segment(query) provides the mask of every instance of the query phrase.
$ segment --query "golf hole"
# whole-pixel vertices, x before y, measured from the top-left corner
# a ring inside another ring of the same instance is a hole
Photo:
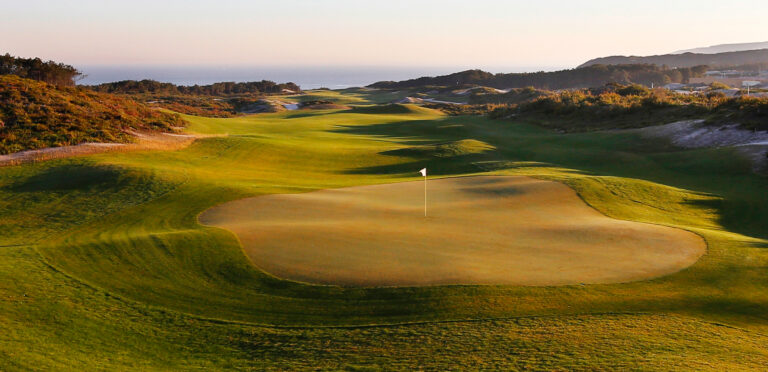
[[[229,202],[207,210],[199,217],[202,223],[227,229],[238,236],[247,255],[257,267],[278,277],[306,282],[347,286],[410,286],[464,284],[529,285],[533,286],[636,281],[671,274],[691,265],[705,252],[705,242],[696,234],[675,228],[608,218],[585,204],[572,189],[560,183],[524,177],[481,176],[429,180],[428,217],[423,214],[423,185],[422,181],[326,190],[300,194],[268,195]]]

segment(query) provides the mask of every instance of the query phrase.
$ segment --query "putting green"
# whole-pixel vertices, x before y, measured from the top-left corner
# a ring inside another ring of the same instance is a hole
[[[574,191],[563,184],[525,177],[482,176],[430,180],[428,184],[428,218],[423,215],[423,182],[411,182],[318,191],[302,194],[272,195],[237,200],[209,209],[200,216],[201,223],[231,230],[239,237],[246,253],[257,267],[276,276],[306,282],[352,286],[408,286],[450,284],[561,285],[584,283],[611,283],[640,280],[670,274],[693,264],[705,251],[705,242],[697,235],[680,229],[608,218],[585,204]]]

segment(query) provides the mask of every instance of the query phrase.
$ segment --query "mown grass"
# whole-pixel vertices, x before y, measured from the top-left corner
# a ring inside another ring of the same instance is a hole
[[[9,227],[0,238],[3,279],[0,323],[8,336],[0,337],[0,360],[5,368],[238,368],[435,368],[580,368],[701,369],[758,368],[768,360],[763,334],[768,330],[768,263],[766,179],[751,173],[749,165],[728,149],[680,151],[624,132],[559,135],[520,123],[493,121],[478,117],[447,117],[431,110],[408,106],[401,112],[362,113],[345,111],[287,112],[226,119],[188,117],[191,132],[230,136],[202,139],[182,151],[115,153],[0,169],[1,223]],[[252,268],[232,233],[199,225],[195,217],[210,206],[243,197],[415,179],[417,170],[425,166],[437,177],[483,173],[529,175],[567,183],[591,206],[611,217],[686,228],[706,238],[709,252],[692,267],[664,278],[626,284],[550,287],[458,286],[411,288],[347,288],[309,285],[282,280]],[[484,142],[489,150],[444,156],[395,150],[466,140]],[[359,329],[324,329],[311,327],[391,324],[406,322],[427,322],[421,325]],[[498,317],[523,320],[444,323],[428,322]],[[298,329],[265,328],[253,325],[312,326]]]
[[[459,96],[454,94],[449,91],[443,92],[432,91],[425,93],[419,89],[393,90],[383,90],[364,88],[349,88],[338,90],[309,90],[297,95],[285,95],[276,97],[288,101],[304,102],[321,100],[328,101],[343,105],[362,105],[385,104],[400,100],[410,96],[422,98],[430,98],[442,101],[461,103],[465,103],[469,100],[467,96]]]
[[[3,296],[0,306],[0,364],[4,370],[177,370],[206,369],[307,370],[311,369],[356,370],[532,369],[680,369],[685,370],[760,369],[768,357],[768,338],[762,334],[685,317],[659,314],[618,314],[520,318],[516,319],[417,324],[396,326],[344,328],[302,328],[286,329],[210,322],[178,313],[122,300],[89,287],[42,264],[37,254],[29,248],[15,247],[0,249],[0,290]]]

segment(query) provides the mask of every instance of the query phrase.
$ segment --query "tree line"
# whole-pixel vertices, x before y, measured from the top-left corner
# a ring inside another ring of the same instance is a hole
[[[222,82],[206,85],[202,85],[184,86],[144,79],[140,81],[132,80],[127,80],[96,85],[88,86],[92,90],[105,93],[134,94],[171,95],[202,95],[221,96],[250,94],[300,92],[301,90],[299,86],[291,82],[287,83],[276,83],[272,81],[265,80],[252,82]]]
[[[7,53],[4,55],[0,55],[0,75],[16,75],[22,77],[36,80],[59,86],[74,86],[78,78],[83,77],[82,73],[72,66],[52,61],[44,61],[39,58],[23,58],[11,56]]]

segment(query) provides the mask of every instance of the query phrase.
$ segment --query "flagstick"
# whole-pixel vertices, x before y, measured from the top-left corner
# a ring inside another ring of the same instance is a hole
[[[419,171],[419,172],[424,178],[424,215],[426,218],[427,214],[427,170],[428,169],[424,168]]]
[[[427,177],[425,174],[424,179],[424,215],[426,218],[427,214]]]

